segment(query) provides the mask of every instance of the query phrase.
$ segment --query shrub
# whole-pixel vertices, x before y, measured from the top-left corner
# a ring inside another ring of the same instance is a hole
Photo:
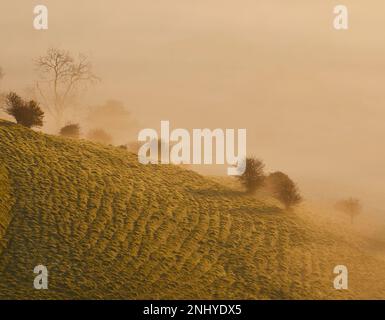
[[[80,128],[79,124],[69,124],[65,126],[60,130],[60,135],[67,137],[74,138],[78,139],[80,136]]]
[[[89,140],[100,143],[105,144],[112,144],[112,138],[107,132],[102,129],[94,129],[89,132],[87,136]]]
[[[298,190],[297,186],[289,177],[289,176],[281,172],[274,172],[269,175],[266,179],[266,185],[271,191],[274,197],[280,201],[285,207],[288,210],[292,209],[292,207],[298,204],[303,200]]]
[[[8,114],[14,117],[17,123],[25,126],[29,128],[36,127],[41,127],[43,124],[44,113],[37,102],[32,100],[28,102],[23,100],[20,96],[13,92],[11,92],[6,96],[5,101],[5,106],[4,111]]]
[[[127,142],[126,148],[127,146],[127,150],[133,153],[138,154],[138,152],[141,146],[141,143],[137,141],[133,141],[128,143]]]
[[[262,161],[258,159],[254,158],[246,158],[246,167],[245,172],[241,175],[237,177],[241,183],[246,189],[247,192],[251,194],[255,193],[259,187],[260,188],[263,185],[265,176],[264,173],[264,165]]]

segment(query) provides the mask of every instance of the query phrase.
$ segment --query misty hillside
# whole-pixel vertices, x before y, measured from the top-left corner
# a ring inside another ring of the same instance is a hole
[[[6,121],[0,122],[0,298],[127,298],[196,299],[217,298],[258,299],[383,297],[385,263],[366,255],[358,243],[348,243],[345,237],[318,227],[292,213],[283,212],[276,206],[253,199],[193,172],[171,165],[139,165],[135,155],[121,149],[41,134]],[[333,267],[339,263],[349,267],[349,291],[337,291],[333,289]],[[49,273],[49,290],[33,290],[34,267],[39,264],[47,266]]]

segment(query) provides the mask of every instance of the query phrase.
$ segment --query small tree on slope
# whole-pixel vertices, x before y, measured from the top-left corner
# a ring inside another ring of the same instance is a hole
[[[36,127],[41,127],[43,124],[44,113],[37,102],[32,100],[28,102],[24,100],[14,92],[10,92],[5,99],[5,104],[4,111],[8,114],[14,117],[17,123],[29,128]]]
[[[246,158],[246,167],[245,172],[241,175],[237,177],[241,183],[245,188],[248,193],[252,194],[256,192],[263,184],[265,176],[264,175],[264,165],[262,161],[258,159],[254,158]]]
[[[354,218],[360,214],[361,214],[362,210],[362,208],[361,204],[359,200],[354,198],[350,198],[348,199],[342,200],[337,202],[335,206],[337,210],[338,210],[344,213],[349,216],[352,224],[353,224],[354,220]]]
[[[266,180],[267,187],[272,191],[273,196],[277,199],[284,205],[287,210],[291,210],[293,206],[297,205],[302,201],[302,197],[299,193],[297,185],[289,178],[289,176],[281,172],[274,172],[269,175]]]
[[[67,125],[63,127],[60,131],[60,135],[67,137],[78,139],[80,136],[80,128],[79,124],[67,124]]]

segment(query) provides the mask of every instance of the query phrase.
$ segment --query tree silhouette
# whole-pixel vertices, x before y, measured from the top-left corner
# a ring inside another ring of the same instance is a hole
[[[350,197],[350,198],[338,201],[335,206],[337,210],[344,213],[349,216],[352,224],[353,224],[355,217],[362,213],[362,207],[359,199],[354,198]]]
[[[264,165],[262,161],[258,159],[252,157],[246,159],[246,168],[243,174],[237,177],[242,185],[243,185],[248,193],[252,194],[256,192],[258,188],[260,188],[263,184],[265,176],[264,175]]]
[[[76,138],[76,139],[80,137],[80,128],[79,124],[67,124],[67,125],[63,127],[60,131],[60,135],[65,136],[65,137]]]
[[[283,173],[278,171],[270,174],[266,179],[266,184],[271,191],[274,197],[280,201],[284,205],[287,210],[291,210],[293,206],[298,204],[303,200],[299,192],[297,185],[291,180],[289,176]]]
[[[10,92],[5,98],[5,104],[4,111],[8,114],[14,117],[17,123],[25,126],[29,128],[36,127],[41,127],[43,124],[44,113],[37,102],[32,100],[28,102],[24,100],[14,92]]]
[[[90,84],[94,83],[99,79],[93,74],[92,65],[87,56],[80,54],[76,60],[69,52],[55,48],[50,48],[45,55],[38,58],[35,62],[39,75],[39,80],[35,83],[37,93],[44,106],[47,110],[55,119],[59,128],[62,124],[64,113],[73,103],[81,88],[85,89]]]
[[[87,138],[92,141],[104,144],[112,144],[112,138],[107,132],[102,129],[93,129],[88,133]]]

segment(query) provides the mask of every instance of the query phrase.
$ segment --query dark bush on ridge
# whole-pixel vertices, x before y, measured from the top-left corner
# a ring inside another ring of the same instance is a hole
[[[69,124],[65,126],[60,130],[60,135],[67,137],[74,138],[78,139],[80,136],[80,128],[79,124]]]
[[[279,200],[285,207],[288,210],[292,209],[292,207],[298,204],[303,200],[298,190],[297,186],[289,177],[289,176],[281,172],[274,172],[269,175],[266,179],[266,185],[270,190],[275,198]]]
[[[102,129],[96,129],[92,130],[88,133],[87,138],[91,141],[100,143],[108,145],[108,144],[112,144],[112,138],[107,132]]]
[[[241,175],[237,177],[241,183],[246,189],[247,193],[253,194],[263,185],[265,176],[264,173],[264,165],[262,161],[258,159],[254,158],[246,158],[246,167],[245,172]]]
[[[37,102],[32,100],[28,102],[24,100],[14,92],[10,92],[5,99],[5,104],[4,111],[8,114],[14,117],[17,123],[29,128],[36,127],[41,127],[43,124],[44,113]]]

